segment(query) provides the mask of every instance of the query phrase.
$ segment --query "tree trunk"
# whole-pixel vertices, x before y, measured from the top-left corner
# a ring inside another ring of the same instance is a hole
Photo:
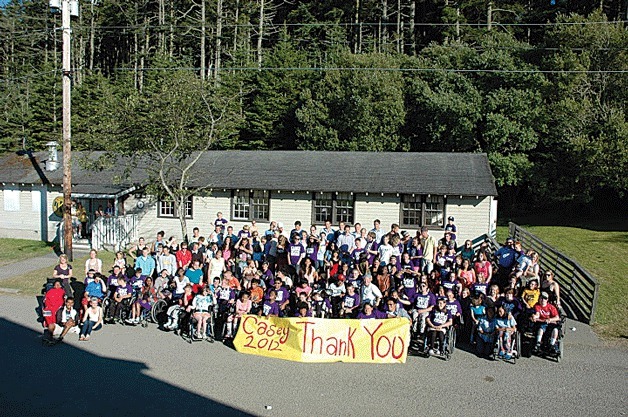
[[[159,26],[158,33],[158,48],[161,53],[165,54],[166,49],[165,40],[165,0],[158,0],[158,28]]]
[[[174,58],[174,50],[175,30],[175,26],[178,20],[175,17],[175,7],[172,0],[169,1],[170,8],[170,13],[169,36],[169,54],[170,58]]]
[[[200,72],[201,80],[205,80],[206,56],[206,0],[201,0],[201,27],[200,50]]]
[[[416,0],[410,1],[409,29],[411,53],[414,57],[416,54],[416,41],[415,30],[416,8]]]
[[[403,42],[402,43],[403,38],[402,29],[402,18],[401,20],[402,11],[401,0],[397,0],[397,11],[396,34],[396,48],[398,53],[401,53],[403,48],[402,46]]]
[[[381,45],[384,46],[384,51],[386,45],[388,41],[388,25],[387,27],[388,19],[388,0],[383,0],[382,3],[382,14],[381,19],[382,25],[380,26],[381,28]]]
[[[360,9],[361,5],[360,0],[355,0],[354,23],[355,24],[354,29],[354,40],[353,51],[356,55],[360,51],[361,47],[360,42],[361,35],[360,20]]]
[[[259,23],[258,28],[257,51],[257,60],[258,68],[261,69],[262,63],[262,43],[263,39],[264,19],[265,18],[264,13],[265,0],[260,0]]]
[[[235,25],[234,27],[233,44],[233,50],[234,56],[237,51],[238,33],[239,13],[239,0],[236,0],[236,5],[234,17],[234,21]],[[220,1],[222,0],[217,0]]]
[[[216,30],[215,53],[214,74],[214,78],[217,84],[220,80],[221,61],[222,47],[222,30],[223,8],[223,4],[222,0],[217,0],[216,19]],[[234,39],[234,53],[235,51],[235,46],[238,41]],[[236,30],[237,28],[237,20],[236,22]],[[237,18],[237,11],[236,13],[236,20]]]
[[[95,19],[94,2],[90,2],[90,40],[89,38],[90,50],[89,61],[88,65],[90,72],[93,71],[94,66],[95,48]]]

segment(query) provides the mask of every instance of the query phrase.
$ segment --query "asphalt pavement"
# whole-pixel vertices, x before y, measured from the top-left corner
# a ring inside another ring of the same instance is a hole
[[[597,415],[620,416],[628,413],[628,352],[622,347],[611,347],[599,341],[587,326],[571,322],[565,340],[565,356],[561,364],[537,357],[519,359],[515,364],[487,361],[461,349],[457,350],[448,362],[436,358],[408,357],[406,364],[306,364],[241,354],[220,343],[197,342],[189,344],[174,334],[161,332],[152,324],[148,328],[110,325],[94,333],[90,342],[78,342],[78,335],[70,334],[62,344],[46,348],[41,342],[42,327],[36,321],[35,298],[0,294],[0,356],[3,366],[0,375],[0,413],[4,416],[160,416],[184,415],[338,416],[347,415],[426,416],[509,415],[524,416]]]

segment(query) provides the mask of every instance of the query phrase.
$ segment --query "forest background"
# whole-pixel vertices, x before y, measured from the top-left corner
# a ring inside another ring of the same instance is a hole
[[[487,152],[500,194],[500,209],[512,212],[569,204],[581,208],[594,202],[625,209],[628,186],[628,125],[625,117],[628,100],[628,13],[626,1],[506,0],[153,0],[81,0],[81,15],[72,21],[73,143],[74,150],[103,150],[126,154],[172,148],[173,143],[212,149],[298,149],[305,150]],[[61,17],[49,10],[47,0],[2,0],[0,10],[0,151],[41,150],[49,140],[61,141]]]

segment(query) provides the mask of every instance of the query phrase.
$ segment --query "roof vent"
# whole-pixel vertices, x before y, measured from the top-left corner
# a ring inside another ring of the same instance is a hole
[[[57,149],[58,144],[54,140],[46,143],[48,150],[48,157],[45,163],[45,171],[54,171],[58,169],[59,165]]]

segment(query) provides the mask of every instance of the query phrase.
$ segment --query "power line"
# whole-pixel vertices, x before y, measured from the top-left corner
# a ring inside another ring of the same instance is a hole
[[[535,73],[552,74],[621,74],[628,73],[628,70],[552,70],[528,69],[517,70],[495,69],[465,69],[443,68],[401,68],[341,67],[241,67],[221,67],[219,71],[295,71],[314,72],[337,71],[397,72],[438,72],[463,73],[516,73],[531,74]],[[203,69],[199,67],[146,67],[142,68],[121,67],[113,69],[116,71],[175,71],[179,70],[186,71],[199,71]]]

